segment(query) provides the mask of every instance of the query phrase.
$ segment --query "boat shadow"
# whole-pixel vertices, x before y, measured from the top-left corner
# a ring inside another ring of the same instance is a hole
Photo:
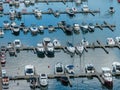
[[[46,54],[47,57],[52,58],[56,55],[53,54]]]
[[[37,54],[37,57],[41,58],[45,58],[45,54]]]

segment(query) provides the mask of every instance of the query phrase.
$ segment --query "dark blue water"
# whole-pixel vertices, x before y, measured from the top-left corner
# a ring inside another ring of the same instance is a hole
[[[115,24],[116,26],[115,31],[113,32],[107,28],[106,28],[102,30],[96,28],[94,32],[92,33],[87,32],[89,33],[83,34],[80,30],[80,34],[75,34],[68,36],[61,30],[60,29],[55,31],[56,32],[49,33],[48,30],[45,30],[44,34],[37,34],[36,36],[32,36],[30,32],[26,34],[25,34],[21,31],[20,30],[20,35],[18,36],[13,35],[10,30],[6,30],[3,38],[0,38],[0,45],[7,45],[8,42],[13,41],[16,39],[20,39],[23,44],[25,45],[32,46],[36,46],[37,43],[41,41],[45,37],[50,37],[52,40],[56,38],[63,44],[61,45],[66,45],[66,41],[71,41],[75,45],[80,42],[83,38],[86,38],[90,43],[95,42],[97,41],[95,40],[99,40],[103,43],[106,44],[106,39],[107,37],[111,37],[115,38],[116,36],[120,36],[120,34],[119,29],[120,31],[119,24],[120,26],[119,20],[120,10],[120,6],[118,2],[114,0],[88,0],[88,5],[90,9],[95,10],[100,10],[100,13],[93,16],[90,14],[85,15],[83,14],[76,14],[75,17],[70,18],[69,16],[65,14],[61,14],[59,18],[58,16],[57,18],[52,15],[42,15],[42,18],[38,19],[36,19],[34,15],[23,15],[21,20],[16,19],[14,20],[19,26],[20,22],[24,22],[26,26],[31,26],[31,24],[42,25],[46,26],[51,25],[57,26],[58,22],[63,20],[67,22],[68,24],[73,25],[73,23],[77,23],[81,24],[83,22],[89,23],[91,22],[95,24],[98,23],[103,25],[103,21],[106,21],[111,24]],[[84,68],[84,65],[88,63],[93,63],[98,71],[101,72],[101,67],[107,66],[111,68],[112,66],[112,62],[115,61],[120,61],[119,59],[120,57],[120,53],[119,49],[115,48],[117,49],[106,49],[110,52],[107,55],[102,49],[98,49],[94,50],[90,49],[89,48],[88,53],[85,52],[81,59],[76,55],[72,58],[67,54],[61,51],[60,53],[55,53],[55,57],[53,58],[46,57],[44,58],[38,58],[37,55],[32,52],[21,52],[16,56],[18,57],[9,57],[9,55],[7,52],[7,60],[6,67],[3,67],[7,70],[8,74],[8,75],[13,76],[17,74],[18,71],[20,75],[23,75],[24,70],[24,66],[31,63],[36,66],[37,72],[38,73],[40,73],[45,72],[49,74],[54,72],[54,64],[58,62],[59,61],[65,64],[71,63],[75,65],[76,67],[76,73],[83,72]],[[53,80],[49,80],[49,85],[47,89],[50,90],[108,90],[108,89],[101,85],[101,84],[98,79],[95,78],[90,80],[86,78],[78,78],[76,79],[71,79],[72,85],[73,87],[68,86],[64,86],[58,81],[54,79]],[[11,7],[7,4],[4,5],[4,12],[8,12],[10,7],[11,8],[18,10],[16,11],[20,11],[23,9],[27,9],[28,12],[30,12],[36,7],[37,7],[43,11],[47,11],[48,8],[52,8],[54,10],[66,11],[66,7],[75,7],[79,10],[81,10],[82,5],[76,6],[74,2],[72,3],[68,3],[64,4],[60,2],[61,3],[49,3],[49,5],[48,5],[44,3],[38,3],[33,6],[27,7],[24,6],[24,4],[21,4],[19,8]],[[10,81],[10,86],[9,90],[30,90],[29,84],[25,81],[19,81],[13,82],[15,81]],[[114,86],[112,90],[119,90],[120,88],[120,79],[113,78],[114,80],[113,79]],[[0,26],[3,26],[3,22],[4,20],[8,20],[10,22],[9,16],[2,16],[4,17],[0,17]],[[111,5],[115,8],[115,12],[114,14],[110,14],[109,15],[108,10]],[[50,65],[50,69],[47,68],[48,65]],[[16,84],[19,82],[19,85]],[[17,69],[20,68],[20,70]],[[35,89],[38,90],[40,89]]]

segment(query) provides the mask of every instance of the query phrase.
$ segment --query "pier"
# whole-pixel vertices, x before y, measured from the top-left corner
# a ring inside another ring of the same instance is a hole
[[[114,45],[110,45],[104,44],[100,41],[98,40],[96,40],[97,43],[94,42],[89,44],[90,45],[84,46],[84,49],[87,53],[88,51],[88,49],[95,49],[100,48],[104,50],[106,54],[109,54],[109,51],[105,48],[116,48],[120,49],[120,44],[116,43]],[[13,46],[12,48],[7,48],[7,46],[3,46],[6,47],[5,50],[5,52],[9,52],[9,54],[10,54],[12,50],[12,55],[15,56],[17,56],[17,51],[33,51],[35,55],[37,53],[36,49],[37,51],[37,47],[33,46],[29,46],[23,45],[20,47],[16,49],[14,45]],[[65,52],[63,53],[71,54],[67,51],[69,50],[66,50],[66,47],[68,46],[64,46],[62,45],[58,47],[55,47],[54,45],[54,50],[55,52],[59,50],[59,51],[62,50]],[[79,55],[77,53],[76,51],[76,55]]]
[[[64,33],[66,30],[65,28],[67,28],[67,26],[65,26],[69,24],[65,23],[67,24],[65,25],[59,25],[60,22],[59,21],[57,26],[53,26],[52,24],[52,28],[54,28],[54,30],[50,31],[49,28],[50,30],[49,24],[48,26],[44,26],[40,25],[41,26],[43,27],[43,31],[41,32],[44,32],[44,30],[48,30],[51,32],[53,32],[57,30],[63,30]],[[98,24],[98,23],[95,25],[93,26],[96,28],[100,28],[100,30],[104,30],[102,29],[108,27],[108,28],[113,31],[114,31],[115,26],[116,27],[114,24],[110,24],[105,21],[103,21],[107,23],[103,24]],[[32,25],[28,27],[24,25],[25,26],[17,25],[19,29],[20,30],[27,33],[27,32],[31,32],[31,33],[33,32],[29,29],[33,26]],[[3,27],[5,26],[0,27],[3,31],[4,33],[4,30],[9,30],[13,31],[14,28],[11,28],[10,24],[8,27]],[[74,29],[74,25],[70,25],[70,27],[68,28],[70,28],[72,33],[76,33],[73,31],[75,31]],[[36,35],[42,31],[40,30],[39,29],[39,25],[35,25],[36,26],[38,30]],[[88,24],[88,30],[90,33],[90,28]],[[79,26],[81,29],[82,25],[80,23]],[[82,30],[80,29],[80,30],[76,32],[78,32],[81,31],[82,33]],[[24,28],[26,28],[25,31]],[[26,31],[25,32],[26,29],[28,30]],[[62,21],[61,20],[61,22],[62,22]],[[94,30],[95,32],[95,29]],[[3,34],[3,36],[4,36],[4,35]]]
[[[98,10],[91,10],[87,12],[83,11],[78,11],[74,12],[73,10],[74,14],[86,13],[91,14],[94,16],[95,16],[95,13],[100,13],[100,11]],[[20,15],[35,15],[35,13],[33,12],[22,11],[18,13],[20,13]],[[41,11],[41,14],[53,14],[53,16],[54,16],[56,12],[52,10],[52,12],[48,11]],[[67,14],[70,15],[66,12],[68,11],[58,11],[59,14]],[[2,15],[10,15],[10,11],[9,13],[6,12],[5,14],[3,11]],[[16,10],[15,14],[16,18],[18,15],[17,14],[18,12]],[[34,8],[34,10],[35,10],[35,9]]]
[[[61,2],[65,4],[67,3],[65,2],[75,2],[72,0],[35,0],[35,3],[46,3],[47,4],[55,2],[56,3]],[[4,1],[3,4],[9,4],[10,1]],[[19,3],[26,3],[24,1],[20,1]],[[11,2],[13,6],[14,4],[15,6],[14,1]],[[30,2],[30,4],[31,4],[31,3]]]
[[[69,81],[69,84],[72,88],[72,82],[69,80],[72,78],[86,78],[90,77],[97,78],[103,86],[104,84],[105,86],[105,82],[104,79],[101,77],[102,75],[103,74],[96,71],[95,73],[85,73],[73,74],[75,75],[71,74],[63,74],[59,75],[53,74],[48,74],[48,79],[55,79],[63,77],[67,77]],[[32,77],[39,78],[39,75],[27,76],[26,76],[22,75],[24,76],[10,76],[9,79],[12,80],[30,80],[28,79]],[[112,72],[112,76],[120,76],[120,73],[114,74]],[[39,86],[40,86],[40,85],[39,84]]]

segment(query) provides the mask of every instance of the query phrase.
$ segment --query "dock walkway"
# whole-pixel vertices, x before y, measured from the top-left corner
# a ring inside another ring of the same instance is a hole
[[[103,78],[101,77],[102,73],[94,72],[96,73],[85,73],[73,74],[75,75],[71,74],[63,74],[59,75],[53,74],[48,74],[48,79],[52,79],[59,78],[65,76],[63,77],[67,76],[70,83],[70,86],[72,86],[72,84],[70,80],[70,78],[82,78],[93,77],[98,79],[102,85],[104,85],[104,81],[105,82]],[[32,77],[39,78],[39,76],[37,75],[30,76],[26,76],[22,75],[24,76],[12,76],[11,75],[10,80],[27,80]],[[114,76],[119,75],[120,77],[120,73],[118,74],[114,74]]]

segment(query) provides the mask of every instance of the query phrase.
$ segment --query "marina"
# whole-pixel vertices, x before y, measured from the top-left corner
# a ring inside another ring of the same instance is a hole
[[[109,1],[93,0],[92,2],[89,0],[42,0],[1,0],[0,3],[0,62],[0,90],[62,90],[120,90],[120,79],[119,81],[120,71],[119,59],[120,49],[119,19],[119,1]]]
[[[66,22],[64,21],[60,21],[59,23],[58,21],[58,26],[54,26],[50,25],[46,26],[40,25],[36,26],[38,25],[31,25],[30,27],[26,27],[23,23],[23,27],[22,25],[18,25],[14,22],[15,25],[13,27],[11,23],[11,27],[10,25],[6,26],[5,25],[2,27],[0,27],[2,29],[3,33],[4,33],[4,30],[11,30],[14,35],[19,35],[19,33],[21,30],[25,33],[30,32],[34,35],[37,35],[39,33],[44,32],[44,30],[48,30],[50,32],[55,32],[56,30],[60,30],[60,29],[67,34],[67,30],[68,31],[70,31],[70,33],[68,32],[68,34],[73,34],[72,33],[73,31],[78,34],[80,31],[84,33],[86,31],[84,31],[81,29],[80,29],[76,31],[75,32],[74,25],[67,25],[67,23],[64,25],[61,24],[61,22]],[[96,24],[95,26],[94,24],[94,30],[96,28],[100,28],[98,29],[103,30],[103,28],[107,28],[113,32],[115,27],[117,27],[113,24],[108,24],[105,20],[103,25],[102,23],[101,25],[97,23]],[[91,32],[91,27],[88,27],[87,31]],[[82,23],[81,26],[79,23],[79,28],[82,28],[83,27]],[[2,36],[2,31],[1,33],[2,37],[4,37],[4,34]],[[40,27],[42,27],[42,32],[40,28]],[[96,30],[92,31],[94,32]],[[27,28],[27,32],[26,30]]]

